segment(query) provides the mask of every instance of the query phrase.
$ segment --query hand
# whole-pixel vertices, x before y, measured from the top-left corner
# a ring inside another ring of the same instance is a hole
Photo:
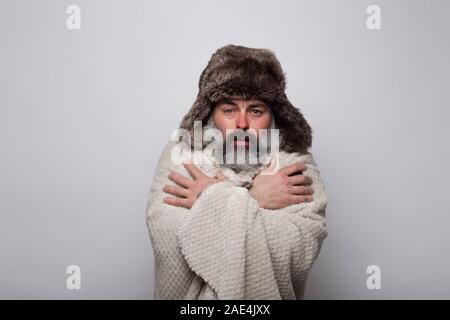
[[[281,169],[275,175],[266,175],[258,174],[254,179],[252,187],[248,191],[258,203],[260,207],[267,209],[280,209],[290,205],[313,201],[313,190],[311,186],[312,182],[312,179],[299,173],[305,171],[307,168],[306,164],[298,162],[290,165]]]
[[[172,171],[167,177],[178,185],[176,186],[170,185],[166,185],[163,187],[163,191],[171,194],[177,197],[168,197],[164,198],[164,203],[171,205],[180,207],[191,208],[199,196],[200,193],[205,190],[211,185],[218,182],[226,180],[225,176],[218,170],[215,178],[211,178],[201,172],[201,171],[196,165],[184,163],[186,170],[190,173],[194,180],[185,177]]]

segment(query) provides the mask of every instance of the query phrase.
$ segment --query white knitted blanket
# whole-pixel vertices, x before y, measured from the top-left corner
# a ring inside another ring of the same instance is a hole
[[[259,207],[246,188],[239,185],[239,179],[230,172],[225,173],[231,180],[212,185],[201,194],[191,209],[182,208],[164,204],[163,198],[168,195],[161,190],[165,184],[173,184],[167,177],[171,169],[188,177],[190,176],[183,166],[174,164],[171,159],[171,151],[175,143],[170,141],[163,152],[156,169],[147,205],[147,224],[155,258],[155,280],[154,299],[249,299],[302,299],[308,273],[320,251],[322,242],[327,236],[325,217],[327,198],[320,174],[311,153],[302,155],[280,152],[280,168],[302,159],[309,167],[304,173],[313,179],[314,198],[313,202],[290,206],[277,210],[268,210]],[[199,166],[203,172],[213,178],[217,169],[213,166]]]

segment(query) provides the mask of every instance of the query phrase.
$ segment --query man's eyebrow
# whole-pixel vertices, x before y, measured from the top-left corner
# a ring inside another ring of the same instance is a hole
[[[238,105],[232,100],[227,98],[222,99],[219,103],[220,104],[228,104],[236,106]]]
[[[249,105],[249,108],[260,107],[268,108],[268,107],[265,103],[261,102],[255,102],[257,103],[253,103]]]

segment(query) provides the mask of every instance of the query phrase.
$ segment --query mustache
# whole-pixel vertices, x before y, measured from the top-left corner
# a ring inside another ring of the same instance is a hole
[[[239,131],[234,132],[227,134],[226,134],[224,143],[231,143],[235,141],[246,141],[250,143],[257,143],[258,141],[258,136],[254,133],[241,130]]]

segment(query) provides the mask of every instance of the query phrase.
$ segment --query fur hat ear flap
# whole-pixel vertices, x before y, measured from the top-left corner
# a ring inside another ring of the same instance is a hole
[[[197,137],[193,134],[195,130],[201,130],[201,128],[196,128],[195,125],[196,125],[195,121],[201,121],[202,125],[205,125],[206,120],[207,121],[212,110],[211,107],[211,103],[207,97],[201,96],[199,95],[189,111],[183,118],[180,125],[180,129],[186,130],[190,133],[191,139],[191,148],[197,148],[201,146],[200,142],[193,140]]]
[[[194,130],[194,121],[200,121],[207,120],[208,117],[211,110],[210,101],[205,97],[201,97],[199,96],[187,114],[183,118],[180,125],[180,128],[190,131]]]
[[[280,134],[280,149],[290,153],[297,152],[301,153],[306,153],[309,147],[311,147],[312,141],[312,129],[300,111],[292,105],[284,94],[283,94],[279,105],[272,108],[275,120],[276,126],[279,130]]]

